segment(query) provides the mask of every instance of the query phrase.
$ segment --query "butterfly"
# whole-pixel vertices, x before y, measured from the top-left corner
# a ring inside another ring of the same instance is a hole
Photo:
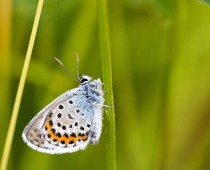
[[[80,75],[79,78],[80,85],[76,88],[70,90],[62,94],[49,104],[36,115],[28,124],[25,128],[23,132],[22,137],[28,146],[37,151],[46,153],[51,154],[59,154],[75,152],[79,150],[83,150],[87,147],[88,143],[97,144],[99,140],[101,134],[102,126],[102,118],[104,102],[104,92],[102,88],[102,83],[99,78],[94,80],[89,76],[85,75]]]

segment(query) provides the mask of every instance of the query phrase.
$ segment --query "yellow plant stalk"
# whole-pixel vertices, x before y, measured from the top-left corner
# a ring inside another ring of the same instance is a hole
[[[9,124],[9,128],[7,134],[5,143],[1,160],[0,170],[6,170],[7,168],[9,156],[13,139],[16,125],[18,114],[19,109],[23,92],[24,87],[27,74],[31,57],[32,52],[36,35],[36,34],[41,13],[44,0],[39,0],[36,13],[34,22],[31,35],[29,42],[28,48],[22,72],[16,96],[12,113],[11,119]]]

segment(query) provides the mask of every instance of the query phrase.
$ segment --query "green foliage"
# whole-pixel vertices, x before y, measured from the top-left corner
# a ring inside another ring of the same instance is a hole
[[[43,0],[40,0],[38,5],[37,10],[35,17],[31,35],[27,51],[24,64],[19,83],[18,88],[15,99],[13,108],[10,122],[6,137],[5,144],[3,150],[2,156],[0,169],[2,170],[6,170],[7,169],[8,161],[11,150],[12,143],[14,136],[15,129],[19,111],[21,101],[27,74],[30,62],[32,52],[35,39],[39,21],[42,9],[43,4]]]
[[[107,162],[107,169],[111,170],[115,170],[116,168],[116,149],[115,144],[116,146],[115,139],[115,121],[114,102],[113,97],[112,76],[111,54],[109,32],[108,24],[107,5],[107,0],[98,0],[98,8],[99,28],[99,34],[101,54],[102,63],[103,77],[104,89],[109,92],[106,95],[106,102],[112,107],[110,107],[106,117],[106,126],[107,144],[107,148],[106,146],[107,152],[106,156]]]
[[[210,169],[210,117],[209,113],[210,85],[210,35],[209,28],[210,8],[199,1],[183,0],[172,1],[154,0],[143,0],[139,1],[131,0],[110,0],[107,4],[111,51],[113,75],[113,89],[114,107],[116,115],[116,160],[118,169],[127,170],[132,169],[151,170],[175,170],[179,169],[188,170]],[[105,76],[104,67],[107,68],[105,61],[101,60],[99,34],[101,34],[98,15],[98,7],[95,1],[74,0],[70,1],[52,1],[45,1],[37,34],[31,61],[15,130],[8,167],[9,170],[62,169],[99,169],[103,170],[107,169],[106,158],[106,152],[111,153],[106,147],[110,139],[105,130],[109,125],[106,120],[112,111],[108,109],[108,113],[104,113],[103,131],[98,145],[89,145],[86,150],[70,154],[58,155],[49,155],[37,152],[28,148],[21,138],[21,134],[24,128],[34,115],[60,94],[78,85],[53,61],[52,57],[55,56],[63,61],[66,67],[70,69],[72,74],[76,75],[76,67],[75,52],[78,52],[80,60],[79,71],[95,78],[101,78]],[[1,109],[0,116],[0,132],[1,136],[0,145],[0,155],[2,155],[6,134],[8,129],[13,105],[34,19],[37,5],[37,1],[18,0],[12,2],[8,0],[0,4],[0,49],[0,82],[1,95],[0,102]],[[107,100],[111,93],[105,88]],[[105,86],[111,83],[111,78],[105,81]],[[108,99],[106,104],[110,104]]]
[[[210,0],[198,0],[198,2],[201,1],[199,2],[203,2],[209,5],[210,5]]]

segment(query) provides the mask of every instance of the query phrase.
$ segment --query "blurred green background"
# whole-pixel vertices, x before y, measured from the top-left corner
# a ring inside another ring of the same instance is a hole
[[[110,0],[108,5],[110,34],[112,54],[113,80],[116,117],[116,148],[118,170],[210,170],[210,8],[204,4],[196,1],[186,0]],[[71,73],[76,75],[76,66],[75,51],[79,53],[80,62],[79,67],[80,73],[85,73],[95,78],[102,77],[98,30],[97,6],[96,1],[75,0],[62,1],[56,0],[45,0],[25,87],[18,119],[8,167],[9,170],[38,170],[48,169],[52,170],[71,169],[81,170],[85,169],[94,170],[106,170],[106,127],[105,123],[99,145],[89,145],[86,150],[70,154],[58,155],[50,155],[37,152],[29,148],[22,140],[21,135],[24,128],[34,115],[55,98],[62,93],[78,85],[68,76],[52,58],[54,56],[62,60]],[[17,0],[0,0],[0,90],[1,94],[0,101],[0,108],[4,109],[0,113],[0,154],[2,154],[6,134],[28,44],[37,5],[37,1]]]

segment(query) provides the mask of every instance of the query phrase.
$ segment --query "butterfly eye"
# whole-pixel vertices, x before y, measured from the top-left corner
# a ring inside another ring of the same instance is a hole
[[[81,79],[80,83],[83,84],[86,82],[88,82],[88,79],[82,78],[84,79]]]
[[[80,83],[83,84],[84,84],[91,81],[93,79],[91,77],[84,75],[80,75]]]

